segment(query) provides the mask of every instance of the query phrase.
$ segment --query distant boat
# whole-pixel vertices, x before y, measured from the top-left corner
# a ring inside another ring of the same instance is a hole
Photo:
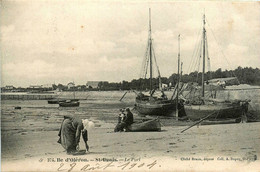
[[[79,107],[80,103],[81,102],[71,100],[67,100],[64,102],[59,102],[59,106],[62,107]]]
[[[48,100],[48,104],[58,104],[62,102],[65,102],[67,100],[65,99],[54,98],[50,100]],[[68,100],[75,101],[79,101],[79,99],[70,99]]]
[[[159,119],[152,119],[147,121],[139,123],[134,123],[128,127],[129,131],[132,132],[137,132],[146,131],[144,132],[153,131],[161,131],[161,125]]]
[[[150,115],[163,116],[167,116],[171,114],[175,109],[176,105],[176,100],[174,99],[168,99],[161,88],[162,83],[161,82],[161,78],[158,66],[157,65],[156,60],[154,53],[154,51],[152,45],[151,29],[151,25],[150,8],[149,11],[149,35],[147,49],[145,59],[146,64],[144,66],[145,73],[145,77],[148,70],[148,66],[150,66],[150,89],[148,95],[144,95],[146,94],[141,92],[140,93],[136,93],[137,95],[135,105],[135,109],[138,111],[139,115]],[[161,94],[156,96],[156,89],[153,88],[153,81],[152,83],[153,75],[153,58],[154,60],[158,70],[159,88],[159,92]]]
[[[242,117],[247,110],[248,108],[248,100],[235,100],[231,101],[227,100],[221,100],[213,99],[217,97],[215,96],[217,95],[211,96],[214,98],[210,99],[205,98],[205,81],[204,77],[205,73],[205,65],[206,51],[208,55],[208,51],[206,50],[207,44],[206,46],[207,41],[205,25],[205,14],[203,17],[203,28],[202,51],[203,55],[202,76],[202,83],[201,81],[202,87],[201,89],[195,88],[201,91],[199,95],[195,96],[195,92],[193,96],[186,100],[186,104],[184,104],[184,107],[187,117],[192,120],[198,120],[207,117],[207,119],[215,119],[238,118]],[[211,83],[223,81],[223,83],[231,79],[229,78],[220,80],[219,78],[215,80],[210,80]],[[235,78],[231,78],[232,80],[237,79]],[[210,81],[206,81],[207,84]]]
[[[75,99],[75,88],[73,91],[73,99],[68,99],[63,102],[59,102],[59,106],[62,107],[78,107],[80,104],[79,99]],[[73,84],[74,86],[74,81]]]
[[[48,104],[59,104],[61,102],[65,102],[66,100],[59,99],[55,98],[48,100]]]

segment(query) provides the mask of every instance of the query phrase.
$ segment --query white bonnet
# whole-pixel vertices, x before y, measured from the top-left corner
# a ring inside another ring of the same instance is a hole
[[[89,130],[94,128],[95,126],[94,122],[91,121],[87,119],[82,119],[83,127],[84,129]]]

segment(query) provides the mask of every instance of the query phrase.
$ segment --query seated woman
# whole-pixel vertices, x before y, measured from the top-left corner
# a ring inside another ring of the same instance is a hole
[[[60,137],[60,143],[67,152],[67,154],[72,154],[76,153],[79,148],[80,136],[82,132],[82,136],[85,143],[86,150],[88,151],[89,149],[89,147],[87,143],[88,139],[88,135],[87,130],[95,126],[93,122],[88,120],[88,119],[83,120],[78,117],[68,117],[64,116],[64,119],[61,126],[59,135]]]
[[[120,112],[118,116],[118,122],[114,130],[114,132],[124,131],[123,130],[123,126],[121,126],[121,125],[125,118],[124,109],[121,109],[119,110]]]

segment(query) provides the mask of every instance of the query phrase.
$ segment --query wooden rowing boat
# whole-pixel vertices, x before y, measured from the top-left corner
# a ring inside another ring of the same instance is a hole
[[[156,119],[152,119],[144,122],[138,123],[134,123],[128,127],[128,130],[131,132],[138,132],[143,131],[147,132],[152,131],[161,131],[161,125],[159,120],[158,118]]]
[[[79,107],[80,103],[81,102],[75,101],[68,101],[64,102],[60,102],[59,105],[61,107]]]

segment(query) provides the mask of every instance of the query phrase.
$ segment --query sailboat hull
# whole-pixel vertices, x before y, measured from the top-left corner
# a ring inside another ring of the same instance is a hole
[[[76,101],[72,101],[70,102],[63,102],[59,103],[59,106],[62,107],[79,107],[80,103],[81,102]]]
[[[52,100],[48,100],[48,104],[58,104],[62,102],[66,102],[66,99],[50,99]],[[68,99],[71,101],[79,101],[79,99]]]
[[[238,104],[215,104],[213,105],[184,105],[185,112],[188,118],[192,120],[198,120],[203,118],[207,116],[207,115],[211,115],[206,119],[217,119],[238,118],[242,116],[243,111],[243,107]]]
[[[176,105],[175,101],[169,101],[171,100],[163,101],[156,101],[152,102],[148,101],[143,101],[137,100],[135,106],[136,109],[140,115],[144,115],[159,116],[167,116],[171,115],[171,113],[175,110],[176,106]]]
[[[48,100],[48,104],[59,104],[61,102],[65,102],[67,100],[54,99],[50,100]]]

